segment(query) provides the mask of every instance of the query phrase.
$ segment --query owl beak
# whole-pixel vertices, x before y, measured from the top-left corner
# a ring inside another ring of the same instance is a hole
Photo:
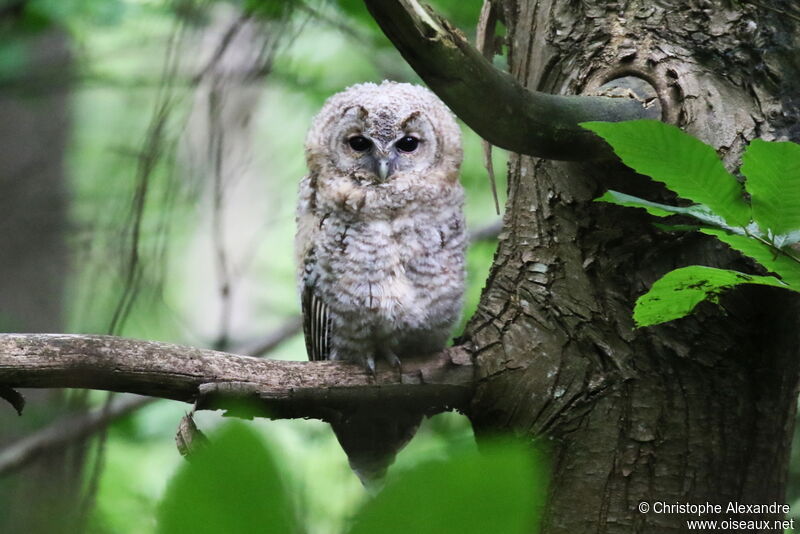
[[[378,161],[378,175],[382,181],[385,181],[391,172],[391,161],[387,158],[380,158]]]
[[[385,152],[381,150],[375,156],[374,162],[375,168],[375,173],[379,177],[380,181],[384,182],[391,176],[395,169],[395,162],[396,158],[393,154]]]

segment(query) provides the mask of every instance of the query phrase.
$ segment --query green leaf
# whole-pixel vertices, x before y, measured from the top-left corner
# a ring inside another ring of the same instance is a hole
[[[710,229],[700,229],[703,233],[713,236],[744,255],[756,261],[768,271],[777,274],[785,282],[794,289],[800,291],[800,263],[790,255],[793,251],[778,251],[763,242],[751,237],[731,234],[722,230]]]
[[[753,217],[762,229],[771,231],[772,236],[781,236],[800,230],[800,145],[790,142],[767,142],[756,138],[745,150],[741,170],[746,178],[745,187],[752,197],[751,201]]]
[[[602,196],[596,199],[597,202],[604,202],[627,207],[638,208],[645,209],[649,214],[660,217],[665,217],[675,215],[689,215],[705,223],[720,227],[727,227],[725,220],[715,214],[706,206],[698,204],[687,207],[681,207],[652,202],[638,197],[615,191],[609,190]]]
[[[735,271],[695,265],[674,270],[668,273],[653,284],[649,291],[638,299],[634,311],[634,321],[638,327],[655,325],[683,317],[691,313],[698,304],[706,299],[715,302],[724,291],[741,284],[756,284],[786,288],[787,286],[774,277],[749,275]]]
[[[671,216],[677,213],[675,210],[680,208],[648,201],[644,199],[612,190],[608,190],[605,194],[593,201],[597,202],[601,202],[613,204],[625,207],[639,208],[644,209],[650,214],[659,217],[666,217]]]
[[[255,432],[243,424],[236,422],[228,424],[210,438],[210,444],[191,455],[188,462],[183,464],[171,481],[159,510],[158,532],[164,534],[183,532],[217,534],[222,532],[232,534],[266,533],[289,534],[298,531],[287,494],[282,484],[280,475],[269,452]]]
[[[533,530],[535,509],[541,505],[545,489],[544,479],[539,476],[528,447],[506,445],[502,446],[481,446],[481,454],[474,450],[458,453],[446,461],[430,461],[422,463],[390,480],[382,492],[366,504],[358,514],[350,534],[437,534],[441,533],[480,534],[495,532],[506,534],[528,533]]]
[[[637,172],[663,183],[681,197],[706,206],[714,213],[724,218],[729,226],[745,227],[750,219],[750,209],[743,199],[741,186],[732,175],[728,173],[712,148],[674,126],[651,120],[637,120],[616,123],[598,122],[582,123],[582,126],[596,133],[606,140],[625,164]]]

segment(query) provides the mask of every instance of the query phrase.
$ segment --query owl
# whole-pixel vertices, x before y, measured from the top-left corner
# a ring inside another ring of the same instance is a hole
[[[466,233],[463,212],[463,190],[458,179],[462,155],[460,131],[449,109],[430,91],[420,86],[386,81],[380,84],[364,83],[349,88],[329,98],[312,123],[305,146],[309,174],[301,180],[297,213],[296,256],[308,359],[355,361],[374,373],[376,360],[384,360],[399,369],[404,359],[423,356],[443,350],[460,315],[464,290]],[[353,469],[365,484],[381,478],[397,453],[413,435],[422,416],[405,412],[378,413],[370,406],[330,421]]]

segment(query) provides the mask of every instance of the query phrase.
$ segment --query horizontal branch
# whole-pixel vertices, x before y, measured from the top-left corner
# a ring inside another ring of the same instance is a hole
[[[257,380],[242,370],[253,358],[207,350],[104,336],[81,336],[50,334],[0,334],[0,391],[16,387],[69,387],[110,390],[196,403],[201,392],[199,408],[212,408],[243,397],[256,399],[271,417],[325,417],[331,408],[366,402],[400,402],[407,406],[417,405],[427,413],[462,408],[468,397],[472,381],[471,360],[461,349],[450,349],[429,360],[405,362],[401,381],[395,370],[380,370],[374,379],[358,366],[344,362],[286,362],[267,360],[265,364],[269,369],[254,370],[259,376]],[[87,434],[115,419],[98,413],[71,422],[71,431],[64,434],[60,421],[33,436],[25,448],[35,454],[40,442],[54,443],[54,432],[67,440],[84,435],[75,427],[85,428]],[[289,319],[262,339],[240,347],[238,351],[254,356],[264,355],[301,330],[300,316]],[[496,239],[502,227],[499,220],[470,232],[470,243]],[[284,373],[306,373],[298,385],[283,381]],[[337,379],[342,372],[360,376],[355,382],[340,383]],[[0,473],[5,462],[16,467],[19,462],[0,452]],[[50,352],[60,359],[38,367]],[[196,368],[190,374],[184,366],[188,358]],[[202,361],[198,356],[212,356],[212,360]],[[28,459],[27,452],[13,455]],[[224,374],[214,366],[225,366]],[[128,413],[126,409],[119,409],[121,415]],[[321,366],[322,370],[304,371]]]
[[[586,160],[611,154],[605,143],[592,133],[577,125],[586,121],[617,121],[641,118],[661,118],[656,99],[647,105],[639,99],[627,97],[577,96],[552,95],[527,89],[510,75],[496,68],[446,20],[416,0],[364,0],[367,8],[382,30],[409,64],[437,95],[473,130],[493,145],[522,154],[561,160]]]
[[[502,230],[503,226],[503,221],[500,219],[473,230],[469,230],[468,239],[470,244],[486,241],[494,241],[498,239],[498,237]]]
[[[156,401],[158,397],[146,397],[129,395],[122,399],[117,398],[97,409],[56,420],[16,441],[6,445],[0,451],[0,477],[23,467],[51,449],[62,448],[68,443],[84,439],[96,432],[100,431],[116,421]],[[301,330],[301,321],[299,317],[292,317],[259,340],[247,344],[238,349],[239,353],[260,357],[277,348]]]
[[[380,365],[374,378],[358,365],[347,362],[316,362],[267,360],[171,344],[114,337],[53,334],[1,334],[0,339],[0,386],[16,388],[83,388],[132,393],[198,404],[199,409],[229,408],[240,405],[242,400],[251,401],[257,414],[275,418],[310,418],[329,419],[336,411],[384,404],[416,410],[431,414],[451,409],[464,409],[471,396],[473,373],[470,355],[461,347],[451,348],[430,357],[404,360],[402,373]]]

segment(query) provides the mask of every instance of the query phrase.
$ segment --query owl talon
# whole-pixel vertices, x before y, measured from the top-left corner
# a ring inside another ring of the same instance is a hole
[[[365,362],[367,371],[370,373],[373,378],[376,376],[376,367],[375,360],[374,356],[371,355],[366,357]]]
[[[402,365],[401,361],[397,355],[393,351],[389,349],[384,349],[380,352],[386,362],[396,370],[398,374],[398,379],[402,380]]]
[[[399,358],[395,353],[390,350],[386,350],[384,353],[384,357],[389,364],[393,367],[400,369],[402,368],[402,364]]]

